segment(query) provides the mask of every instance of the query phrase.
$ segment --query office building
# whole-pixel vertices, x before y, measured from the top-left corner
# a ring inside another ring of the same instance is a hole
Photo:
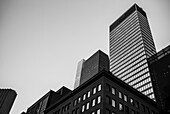
[[[148,59],[149,63],[149,68],[151,73],[151,77],[153,85],[153,87],[157,103],[160,110],[160,114],[170,114],[170,45],[160,51],[156,54],[152,56]]]
[[[0,89],[0,114],[9,114],[10,111],[14,102],[17,95],[17,94],[14,90],[10,89]]]
[[[154,44],[149,25],[147,17],[145,11],[136,4],[135,4],[130,8],[122,15],[112,24],[110,26],[110,41],[109,47],[110,45],[110,70],[115,76],[131,86],[140,92],[152,99],[155,100],[155,96],[154,95],[150,76],[150,72],[149,72],[147,59],[151,56],[156,53],[155,45]]]
[[[112,73],[108,71],[104,70],[103,70],[93,76],[85,82],[68,94],[63,97],[55,103],[46,109],[44,113],[47,114],[158,114],[156,103],[152,100],[136,90],[119,79],[112,75]]]
[[[95,53],[91,56],[91,57],[86,60],[84,60],[84,59],[80,61],[77,68],[77,72],[74,87],[75,88],[87,81],[89,79],[96,74],[104,69],[107,71],[109,71],[109,59],[108,55],[107,55],[103,52],[100,50],[99,50]]]
[[[44,110],[50,106],[58,100],[65,96],[66,95],[70,92],[72,91],[63,86],[62,88],[61,88],[56,92],[52,90],[51,90],[42,97],[31,106],[27,109],[27,113],[25,114],[44,114]]]

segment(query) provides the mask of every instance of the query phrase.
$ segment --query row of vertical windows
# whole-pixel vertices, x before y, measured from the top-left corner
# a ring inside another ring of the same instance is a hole
[[[119,33],[121,27],[122,29],[122,26],[127,25],[133,21],[134,21],[135,17],[136,19],[137,17],[136,13],[134,13],[127,18],[126,19],[125,21],[124,21],[115,28],[114,31],[112,29],[111,34],[112,32],[111,36],[112,34],[117,35],[114,33]]]
[[[141,80],[145,78],[150,76],[149,73],[145,73],[149,70],[148,69],[147,67],[146,69],[142,70],[133,76],[127,79],[126,77],[126,80],[122,80],[126,82],[126,83],[130,83],[137,78],[139,79],[137,80]],[[146,65],[147,65],[147,64],[146,63]]]
[[[98,96],[98,97],[91,100],[91,105],[90,102],[88,102],[82,105],[81,112],[83,112],[87,110],[89,110],[90,107],[94,107],[96,104],[100,104],[101,102],[101,96]]]
[[[137,22],[135,22],[129,26],[128,27],[126,30],[125,28],[123,32],[122,30],[119,34],[118,32],[118,35],[110,35],[110,39],[111,37],[110,41],[111,45],[110,44],[111,48],[113,43],[114,44],[120,44],[121,42],[124,43],[122,42],[127,42],[131,39],[127,39],[129,38],[127,37],[132,38],[130,37],[134,35],[134,33],[138,33],[136,32],[140,31],[139,24],[139,22],[135,21]],[[120,46],[116,46],[117,47],[113,47],[113,48],[117,49],[116,48]],[[121,38],[125,37],[124,38],[124,39]],[[112,39],[113,37],[114,39],[115,40]]]
[[[69,103],[67,104],[60,109],[62,110],[59,109],[52,114],[60,114],[65,112],[69,110],[70,108],[70,104],[72,103]]]
[[[126,76],[126,78],[130,77],[135,74],[144,69],[148,67],[147,66],[145,63],[144,65],[134,70],[135,69],[132,70],[130,69],[126,71],[119,75],[119,79],[120,78],[124,76]],[[141,60],[142,60],[146,57],[144,56],[140,58],[138,59]],[[135,60],[134,63],[137,63]],[[146,61],[146,60],[145,59],[145,61]]]
[[[148,78],[145,80],[141,82],[136,84],[137,85],[132,85],[136,88],[137,88],[149,82],[151,82],[150,76],[149,78]]]
[[[81,98],[83,102],[84,101],[88,98],[90,98],[91,94],[91,93],[90,89],[89,92],[88,90],[86,94],[85,92],[82,96],[82,99],[81,96],[74,100],[73,105],[74,106],[75,106],[81,102]],[[92,90],[92,94],[97,94],[95,93],[101,91],[102,88],[100,83],[98,86],[93,88]]]
[[[128,65],[130,65],[133,61],[136,63],[133,63],[133,65],[137,63],[139,62],[135,62],[138,58],[145,54],[146,53],[141,51],[144,51],[144,48],[141,48],[144,46],[140,45],[136,48],[138,49],[136,49],[128,54],[129,53],[125,53],[125,56],[123,53],[124,57],[123,58],[122,56],[123,60],[117,60],[119,61],[114,60],[114,61],[115,62],[111,61],[111,69],[116,72],[118,68],[119,69],[122,68]],[[111,59],[113,60],[112,57]]]
[[[101,109],[97,109],[96,111],[92,111],[91,114],[101,114]]]
[[[122,63],[125,61],[126,63],[127,59],[129,60],[135,57],[140,53],[143,51],[144,51],[143,45],[142,44],[141,46],[142,42],[141,40],[139,44],[139,41],[136,46],[135,44],[134,47],[130,47],[130,50],[126,50],[128,51],[122,54],[122,55],[117,57],[117,58],[114,59],[115,58],[110,58],[112,59],[111,61],[112,63],[112,60],[116,61],[116,62],[111,64],[112,66],[116,66],[117,64],[117,67],[113,70],[117,70],[116,69],[120,67],[118,66],[122,66],[117,63],[119,63],[123,62]]]
[[[133,71],[137,68],[139,67],[144,64],[144,65],[147,65],[143,63],[145,63],[147,62],[143,60],[147,57],[143,54],[145,53],[143,52],[141,53],[135,57],[133,59],[128,61],[127,63],[131,63],[130,62],[132,63],[127,65],[128,66],[121,65],[125,67],[123,68],[121,68],[123,69],[118,72],[117,70],[118,73],[114,73],[118,75],[125,73],[128,74],[128,73]],[[122,77],[121,75],[120,77]]]
[[[138,103],[140,102],[131,97],[128,98],[128,96],[122,92],[120,91],[118,91],[118,98],[123,100],[125,102],[129,103],[133,106],[139,110],[143,110],[141,111],[146,112],[145,107],[149,113],[146,114],[150,114],[150,112],[155,112],[153,111],[152,111],[146,106],[141,103],[142,104]],[[108,95],[106,95],[106,103],[110,105],[114,108],[118,107],[119,111],[124,111],[125,109],[126,113],[127,111],[129,112],[129,109],[126,108],[129,108],[125,105],[122,105],[124,104],[120,102],[116,103],[118,102],[113,98],[112,98]],[[115,88],[111,86],[107,83],[106,84],[106,91],[112,92],[111,93],[115,96],[116,94],[116,88]],[[135,114],[135,111],[133,111],[134,113]],[[127,114],[131,114],[129,113],[127,113]],[[157,113],[152,113],[155,114]]]
[[[127,35],[128,40],[127,42],[125,38],[120,38],[125,40],[119,43],[116,42],[116,44],[112,43],[110,45],[110,50],[114,50],[114,52],[111,51],[110,53],[114,55],[114,56],[120,56],[120,53],[122,53],[122,50],[127,50],[127,52],[130,48],[130,46],[131,48],[133,43],[133,46],[133,47],[137,45],[134,45],[134,44],[138,44],[135,42],[137,42],[141,41],[140,37],[141,37],[140,31],[139,28],[136,30],[137,31],[130,34],[130,32],[128,37]],[[113,58],[115,59],[117,57]]]

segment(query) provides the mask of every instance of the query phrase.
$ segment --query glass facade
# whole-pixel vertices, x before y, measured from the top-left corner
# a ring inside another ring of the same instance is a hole
[[[110,49],[110,71],[117,77],[142,93],[147,96],[154,100],[155,100],[154,94],[153,91],[152,86],[149,69],[148,70],[148,65],[147,58],[156,53],[155,45],[154,44],[149,26],[147,18],[145,13],[140,7],[135,4],[116,21],[110,26],[110,45],[109,43]]]

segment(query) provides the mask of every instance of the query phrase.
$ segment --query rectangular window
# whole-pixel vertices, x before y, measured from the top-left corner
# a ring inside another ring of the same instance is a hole
[[[116,95],[116,90],[113,86],[112,88],[112,94],[115,95]]]
[[[135,100],[135,107],[138,108],[139,108],[139,102]]]
[[[145,112],[145,107],[142,103],[141,105],[142,111]]]
[[[72,112],[72,114],[76,114],[74,109]]]
[[[110,97],[108,96],[106,96],[106,103],[109,104],[110,104]]]
[[[88,91],[87,96],[89,99],[90,95],[90,91]]]
[[[133,98],[130,98],[130,101],[131,105],[134,105],[134,101]]]
[[[121,94],[123,93],[119,91],[119,97],[121,100],[123,95]]]
[[[125,107],[125,114],[129,114],[129,107],[125,105],[124,109]]]
[[[85,105],[82,105],[82,112],[86,111],[85,110]]]
[[[77,100],[75,98],[73,105],[74,106],[76,106],[77,102]]]
[[[93,99],[92,102],[92,107],[95,106],[95,99]]]
[[[95,112],[91,112],[91,114],[95,114]]]
[[[79,114],[79,108],[76,108],[76,114]]]
[[[96,94],[96,88],[97,87],[93,88],[93,94]]]
[[[97,114],[101,114],[101,110],[99,109],[97,109]]]
[[[123,111],[123,104],[119,103],[119,110],[122,111]]]
[[[116,102],[113,98],[112,101],[112,107],[116,107]]]
[[[110,85],[108,84],[106,84],[106,91],[109,91],[110,93]]]
[[[102,84],[98,85],[98,91],[101,91],[101,85]]]
[[[83,100],[87,99],[86,98],[86,94],[83,95]]]
[[[106,109],[106,114],[110,114],[110,110],[108,109]]]
[[[127,102],[128,100],[127,95],[124,94],[124,101]]]
[[[101,96],[98,96],[97,98],[97,102],[98,104],[101,103]]]
[[[78,103],[82,102],[81,101],[81,97],[78,98]]]
[[[135,114],[135,112],[132,108],[131,113],[131,114]]]
[[[150,114],[150,111],[148,107],[146,107],[146,110],[147,114]]]
[[[89,101],[86,105],[86,110],[90,109],[89,108],[89,103],[90,105]]]

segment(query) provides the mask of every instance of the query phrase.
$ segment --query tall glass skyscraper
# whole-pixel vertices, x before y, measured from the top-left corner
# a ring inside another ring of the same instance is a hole
[[[154,44],[149,25],[146,14],[137,4],[135,4],[130,8],[112,24],[110,26],[110,45],[109,43],[110,49],[110,71],[117,77],[131,86],[150,98],[154,100],[155,100],[155,96],[154,95],[149,71],[148,66],[147,58],[156,53],[155,45]]]

